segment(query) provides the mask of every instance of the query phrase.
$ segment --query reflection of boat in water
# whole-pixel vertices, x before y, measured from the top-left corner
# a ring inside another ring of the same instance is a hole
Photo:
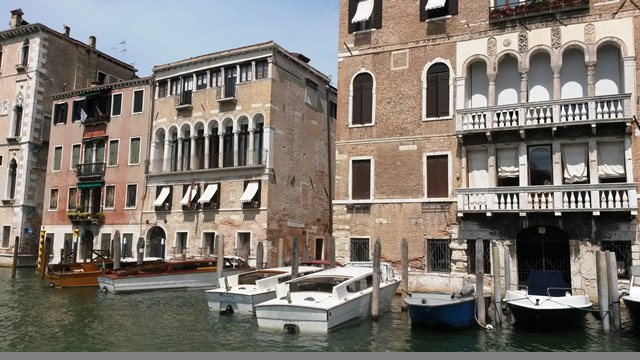
[[[476,324],[476,298],[473,285],[466,285],[457,293],[410,293],[403,299],[407,307],[410,317],[412,326],[418,326],[427,328],[442,329],[462,329],[471,327]],[[484,300],[485,306],[488,309],[490,302],[490,296],[485,296]]]
[[[362,318],[370,316],[373,280],[373,267],[371,262],[364,263],[348,263],[343,267],[338,267],[317,272],[277,285],[276,290],[276,298],[256,305],[255,311],[259,328],[294,332],[326,333],[330,330],[353,319]],[[381,311],[388,308],[400,283],[400,277],[395,275],[391,264],[383,263],[380,266],[379,308]]]
[[[114,263],[113,259],[105,259],[99,261],[68,263],[49,264],[46,275],[50,282],[50,287],[86,287],[98,285],[97,277],[113,271]],[[120,270],[125,270],[137,267],[137,259],[131,258],[124,258],[120,260]],[[154,264],[165,261],[161,258],[149,257],[151,258],[144,258],[143,267],[153,266]]]
[[[631,276],[629,292],[621,297],[625,306],[628,310],[633,326],[638,330],[640,330],[640,266],[631,266]]]
[[[169,260],[159,263],[154,266],[141,269],[137,268],[112,273],[108,273],[98,277],[98,285],[104,292],[118,293],[168,289],[211,288],[218,286],[217,268],[218,264],[217,257],[212,258],[177,260]],[[251,269],[244,259],[234,256],[224,256],[224,274],[230,274],[247,271]]]
[[[273,268],[261,269],[243,273],[231,275],[218,279],[219,284],[218,288],[205,291],[209,309],[223,313],[236,313],[253,314],[255,305],[276,297],[275,286],[280,283],[291,280],[292,271],[292,267],[277,267]],[[302,276],[322,270],[320,267],[308,266],[300,266],[298,269],[298,276]]]
[[[507,290],[503,300],[512,314],[516,324],[539,328],[553,328],[577,326],[584,324],[584,320],[592,304],[588,296],[584,294],[572,294],[580,289],[566,288],[561,271],[554,271],[532,270],[529,275],[528,287],[523,290]]]

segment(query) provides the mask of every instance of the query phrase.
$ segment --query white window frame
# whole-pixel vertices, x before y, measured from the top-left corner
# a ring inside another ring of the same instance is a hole
[[[106,157],[106,166],[109,167],[117,167],[119,163],[119,158],[120,148],[119,144],[120,140],[118,139],[109,139]],[[115,154],[116,159],[115,164],[110,164],[110,159],[111,161],[110,154],[111,146],[112,142],[118,143],[118,147],[116,155]]]
[[[348,109],[349,113],[348,118],[348,127],[360,127],[375,126],[376,122],[376,93],[377,83],[376,78],[372,72],[364,68],[363,67],[352,76],[350,83],[349,94],[349,105]],[[363,73],[367,73],[371,76],[373,80],[372,93],[372,120],[370,124],[353,124],[353,84],[355,77]]]
[[[123,114],[123,104],[124,96],[122,92],[118,93],[116,93],[112,94],[111,105],[111,117],[121,117]],[[115,102],[113,100],[118,94],[120,97],[120,110],[119,114],[114,114],[114,106]]]
[[[142,138],[138,136],[139,137],[131,137],[129,143],[128,161],[128,165],[139,165],[140,163],[141,154],[142,146]],[[138,157],[137,162],[133,163],[131,160],[132,154],[132,144],[134,139],[138,139],[139,140]]]
[[[375,180],[374,176],[375,172],[375,159],[371,156],[357,156],[349,158],[349,185],[348,192],[349,200],[353,202],[371,202],[375,197],[374,191],[375,187]],[[370,195],[369,199],[353,199],[352,193],[353,187],[353,175],[352,164],[354,160],[370,160]]]
[[[133,90],[132,103],[132,114],[140,114],[144,112],[144,102],[145,104],[144,95],[145,90],[143,89]],[[142,93],[141,102],[142,100],[141,109],[141,110],[137,112],[135,110],[135,99],[136,93],[140,93],[141,92]]]
[[[72,189],[75,189],[76,191],[76,209],[78,205],[78,188],[74,186],[72,186],[68,188],[67,194],[66,211],[71,210],[73,209],[69,207],[69,201],[71,197],[70,194]]]
[[[78,147],[78,161],[77,165],[82,163],[82,144],[80,143],[75,143],[71,145],[71,147],[72,151],[71,151],[69,163],[70,167],[70,170],[75,171],[77,171],[77,167],[73,164],[73,152],[74,148]]]
[[[135,209],[137,208],[138,192],[138,184],[136,183],[127,183],[125,189],[125,198],[124,209]],[[134,206],[128,206],[127,201],[129,197],[129,186],[131,186],[131,185],[135,186],[136,190],[136,193],[135,202]]]
[[[59,188],[53,187],[54,188],[50,188],[49,195],[49,201],[47,205],[48,212],[49,211],[57,211],[59,207],[59,197],[60,191],[59,193]],[[54,208],[51,207],[51,204],[52,194],[55,189],[56,193],[56,207]]]
[[[423,161],[423,197],[422,202],[432,202],[453,201],[455,200],[452,194],[452,161],[453,163],[452,154],[450,151],[442,151],[438,152],[427,152],[423,153],[422,157]],[[428,191],[427,174],[427,158],[431,156],[440,156],[445,154],[447,157],[448,176],[447,179],[447,189],[448,197],[440,198],[429,198],[427,195]]]
[[[115,184],[107,184],[109,185],[105,185],[105,189],[103,203],[103,209],[108,210],[113,210],[115,209],[115,205],[117,193],[117,186],[116,188]],[[108,207],[106,202],[107,198],[107,188],[111,188],[109,187],[113,187],[114,191],[114,202],[112,207]]]
[[[60,172],[62,168],[63,148],[63,146],[55,146],[53,150],[52,163],[52,169],[51,167],[52,172]],[[58,149],[60,149],[60,159],[58,163],[56,169],[56,161],[55,157],[57,148]]]
[[[446,120],[453,119],[453,108],[454,83],[455,75],[450,60],[445,59],[438,57],[427,63],[424,67],[421,75],[422,89],[422,121]],[[427,117],[427,75],[429,68],[437,63],[441,63],[445,65],[449,68],[449,115],[441,117]]]

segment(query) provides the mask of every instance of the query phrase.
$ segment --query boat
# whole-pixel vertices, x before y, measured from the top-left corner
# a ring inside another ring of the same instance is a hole
[[[631,274],[630,285],[628,293],[623,294],[621,298],[622,298],[624,306],[627,308],[632,324],[636,329],[640,330],[640,266],[636,265],[637,266],[631,266],[630,270]]]
[[[370,316],[372,303],[373,267],[371,261],[362,263],[348,263],[343,267],[337,267],[320,271],[276,285],[276,298],[255,305],[255,313],[259,329],[283,331],[291,333],[327,333],[341,325]],[[380,263],[379,311],[383,311],[388,308],[400,284],[400,277],[395,274],[390,264],[386,263]]]
[[[592,307],[592,302],[583,290],[566,287],[561,271],[552,270],[532,270],[529,275],[528,285],[524,289],[512,290],[507,290],[503,299],[513,316],[514,322],[518,325],[542,329],[551,328],[571,327],[584,325],[585,316]]]
[[[218,279],[219,287],[205,291],[209,309],[222,313],[231,313],[254,314],[254,306],[262,302],[275,298],[275,285],[292,279],[292,267],[276,267],[274,268],[260,269],[238,274],[231,275]],[[300,266],[298,269],[298,276],[304,276],[314,272],[323,270],[323,268],[315,266]]]
[[[65,287],[89,287],[98,285],[98,277],[107,273],[113,272],[114,259],[105,259],[100,261],[82,262],[68,263],[48,264],[46,275],[50,282],[50,287],[62,288]],[[137,259],[133,258],[124,258],[120,260],[120,270],[126,270],[137,266]],[[143,266],[152,266],[159,262],[165,261],[161,258],[153,257],[145,257],[143,261]]]
[[[217,268],[218,264],[217,257],[196,259],[171,259],[148,268],[136,268],[103,275],[98,277],[98,287],[106,293],[123,293],[156,290],[179,289],[215,288],[218,284]],[[251,268],[244,259],[234,256],[224,256],[224,274],[230,274],[249,271]]]
[[[403,300],[407,307],[412,326],[436,329],[464,329],[469,328],[477,324],[476,317],[476,304],[477,298],[474,294],[475,288],[471,285],[465,285],[459,292],[455,293],[430,292],[422,293],[408,293]],[[489,307],[491,296],[484,296],[485,311]]]

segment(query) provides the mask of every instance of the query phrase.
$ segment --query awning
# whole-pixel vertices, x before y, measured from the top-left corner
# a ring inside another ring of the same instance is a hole
[[[431,10],[438,9],[444,7],[446,0],[428,0],[426,6],[425,5],[425,10]]]
[[[98,181],[96,182],[87,182],[79,183],[77,184],[77,188],[87,188],[100,187],[105,183],[102,181]]]
[[[374,4],[374,0],[361,0],[358,4],[355,14],[350,23],[357,23],[368,20],[371,16]]]
[[[198,185],[190,185],[187,189],[184,196],[180,202],[181,205],[188,205],[190,201],[194,198],[197,193],[198,189]]]
[[[257,192],[259,186],[259,182],[255,181],[251,181],[247,186],[243,194],[240,199],[241,202],[250,202],[253,198]]]
[[[212,198],[215,194],[218,188],[218,184],[208,184],[205,190],[198,201],[198,203],[205,203],[210,202]]]
[[[167,186],[168,187],[163,187],[160,193],[156,199],[153,203],[154,206],[162,206],[165,200],[169,194],[171,190],[171,188]]]

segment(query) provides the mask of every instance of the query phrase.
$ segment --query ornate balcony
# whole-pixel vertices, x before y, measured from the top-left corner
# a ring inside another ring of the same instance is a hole
[[[96,178],[101,178],[105,175],[106,163],[87,163],[85,164],[80,164],[76,165],[77,171],[77,176],[79,179]]]
[[[88,224],[86,223],[100,225],[104,224],[105,216],[104,218],[104,213],[100,212],[96,213],[87,212],[83,212],[76,210],[70,210],[67,214],[72,224]]]
[[[523,1],[517,4],[509,4],[490,7],[489,18],[489,23],[497,23],[512,20],[533,17],[548,14],[555,14],[564,12],[589,9],[589,0],[531,0],[529,1]]]
[[[457,189],[457,205],[458,217],[466,213],[485,213],[489,216],[493,213],[518,213],[522,215],[533,212],[540,213],[551,212],[558,216],[565,212],[592,212],[595,217],[602,212],[628,212],[632,215],[637,215],[637,183],[608,183],[606,184],[597,184],[546,186],[506,187],[488,188]]]

